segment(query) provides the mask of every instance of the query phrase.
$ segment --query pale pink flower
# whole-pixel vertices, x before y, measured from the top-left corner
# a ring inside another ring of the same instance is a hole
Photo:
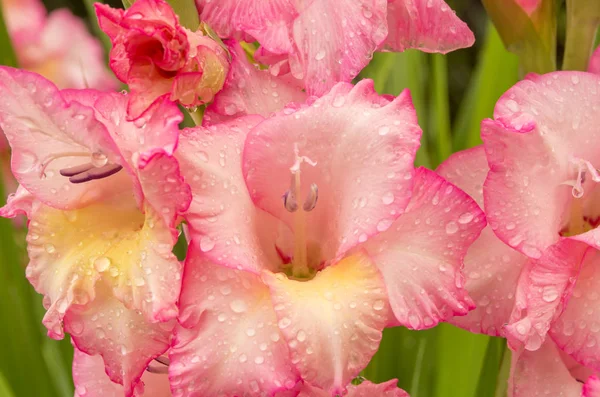
[[[26,275],[37,291],[43,294],[47,311],[43,321],[51,338],[63,338],[63,325],[80,351],[103,356],[107,372],[113,381],[123,384],[127,395],[131,394],[147,363],[168,348],[171,329],[178,310],[176,305],[181,281],[181,265],[171,252],[178,235],[173,226],[179,213],[186,210],[191,199],[189,188],[180,177],[178,163],[172,155],[177,143],[178,125],[182,117],[175,104],[165,101],[156,104],[157,108],[151,117],[138,120],[134,123],[126,122],[126,95],[90,90],[58,90],[53,84],[34,73],[3,67],[0,71],[0,125],[12,146],[12,171],[21,186],[0,211],[1,216],[11,217],[23,212],[29,217],[28,244],[29,263]]]
[[[540,393],[568,397],[597,396],[598,390],[598,379],[592,376],[593,370],[577,363],[565,353],[560,351],[552,340],[547,340],[542,344],[541,337],[537,339],[536,352],[522,349],[506,327],[514,316],[520,312],[520,307],[527,304],[527,299],[521,292],[527,289],[531,277],[536,277],[530,271],[541,263],[551,263],[551,253],[558,250],[550,250],[547,257],[534,260],[511,248],[496,237],[491,228],[487,226],[476,241],[470,246],[464,261],[465,265],[464,272],[467,278],[465,287],[478,307],[465,316],[452,318],[450,322],[473,332],[509,338],[509,344],[515,347],[512,357],[512,365],[508,393],[508,397],[529,397]],[[481,146],[454,154],[438,168],[438,172],[449,181],[461,188],[483,206],[483,187],[489,169],[483,146]],[[554,301],[559,300],[556,290],[547,289],[543,292],[545,301]],[[534,338],[530,337],[529,348]],[[585,391],[582,395],[582,387]]]
[[[323,95],[338,81],[350,82],[366,65],[376,50],[402,51],[410,47],[429,52],[446,52],[473,45],[474,36],[443,0],[313,0],[308,2],[287,0],[228,0],[220,1],[196,0],[201,20],[205,21],[222,37],[234,37],[252,41],[256,39],[264,49],[266,55],[273,60],[277,69],[290,70],[297,79],[304,81],[309,95]],[[288,66],[281,65],[288,62]]]
[[[180,301],[180,316],[171,353],[170,375],[174,396],[215,395],[271,395],[294,387],[300,379],[331,394],[342,393],[351,380],[366,366],[377,349],[384,326],[400,324],[415,329],[428,328],[456,314],[465,314],[474,306],[464,291],[460,271],[467,246],[476,238],[485,223],[481,210],[467,195],[431,171],[412,166],[421,134],[408,92],[392,99],[375,94],[372,81],[366,80],[354,86],[342,82],[311,105],[287,109],[265,120],[259,116],[241,117],[212,127],[183,130],[178,154],[184,176],[192,188],[194,198],[186,216],[193,241],[187,258]]]
[[[482,135],[490,168],[484,187],[485,210],[491,227],[500,239],[529,257],[537,260],[528,272],[527,281],[523,283],[521,311],[509,329],[513,337],[522,340],[529,349],[537,349],[548,331],[558,345],[581,363],[600,370],[600,348],[596,333],[600,323],[594,316],[596,305],[596,251],[600,246],[597,226],[598,218],[598,172],[596,140],[600,140],[600,132],[594,117],[600,104],[600,77],[589,73],[579,72],[557,72],[541,76],[532,75],[512,88],[499,100],[494,113],[494,120],[483,120]]]
[[[53,82],[60,88],[94,88],[102,90],[112,90],[118,88],[118,82],[106,67],[100,42],[89,33],[83,21],[74,15],[67,9],[58,9],[47,15],[43,4],[38,0],[2,0],[4,15],[20,67],[40,74]]]
[[[180,25],[178,17],[165,0],[138,0],[127,10],[115,9],[97,2],[96,9],[100,25],[110,38],[113,45],[110,55],[110,65],[116,76],[122,81],[128,84],[131,94],[128,108],[131,118],[137,118],[154,103],[164,97],[188,107],[195,107],[211,101],[215,93],[222,88],[229,67],[226,51],[217,42],[198,31],[193,32]]]
[[[396,386],[397,382],[396,378],[383,383],[375,384],[367,380],[364,381],[358,385],[347,385],[347,392],[342,396],[347,397],[409,397],[409,395],[403,390]],[[299,383],[293,391],[279,393],[274,397],[286,397],[290,396],[305,397],[328,397],[331,395],[322,389],[306,384],[301,384]]]

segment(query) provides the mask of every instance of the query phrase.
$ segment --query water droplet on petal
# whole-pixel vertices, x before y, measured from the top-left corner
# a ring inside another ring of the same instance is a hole
[[[215,243],[211,238],[207,236],[203,236],[200,241],[200,248],[202,252],[207,252],[213,249],[215,245]]]
[[[446,224],[446,233],[450,235],[453,234],[455,234],[458,230],[458,226],[455,221],[451,221]]]
[[[242,313],[246,311],[247,307],[246,303],[244,301],[237,299],[230,303],[230,307],[233,312],[236,313]]]
[[[94,260],[94,265],[95,269],[99,272],[103,272],[107,270],[110,266],[111,262],[109,258],[103,256],[98,258]]]
[[[385,205],[389,205],[393,203],[395,199],[393,192],[386,192],[382,197],[382,201]]]

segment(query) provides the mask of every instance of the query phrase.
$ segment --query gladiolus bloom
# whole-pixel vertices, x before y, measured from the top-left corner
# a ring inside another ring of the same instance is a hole
[[[110,66],[118,78],[129,85],[131,92],[128,108],[131,119],[137,118],[154,103],[164,97],[177,102],[186,107],[195,107],[211,101],[215,93],[222,88],[229,68],[226,52],[218,43],[198,31],[194,32],[180,25],[178,17],[165,0],[138,0],[128,10],[114,9],[106,5],[100,4],[95,5],[101,28],[111,39],[113,46],[110,55]]]
[[[560,395],[567,397],[596,397],[600,394],[599,382],[594,375],[594,370],[577,363],[565,353],[560,351],[553,341],[547,340],[533,351],[524,350],[506,328],[526,305],[527,300],[523,293],[527,288],[532,276],[535,280],[535,273],[531,272],[539,263],[551,263],[557,259],[568,260],[567,256],[551,256],[559,252],[570,255],[574,252],[565,249],[559,250],[555,248],[549,251],[545,258],[532,259],[510,247],[499,239],[488,225],[482,232],[480,236],[469,248],[464,261],[465,265],[464,272],[467,279],[465,287],[477,306],[465,316],[452,318],[450,322],[472,332],[509,338],[509,344],[515,347],[512,357],[512,365],[508,391],[508,397],[529,397],[537,394]],[[483,187],[489,169],[484,148],[482,146],[454,154],[436,170],[446,179],[461,188],[483,206]],[[553,295],[556,290],[546,289],[545,294],[546,300],[558,300],[559,296]],[[580,260],[582,256],[575,256],[574,261]]]
[[[101,43],[89,33],[83,21],[74,15],[67,9],[59,9],[52,12],[47,16],[44,6],[39,0],[2,0],[4,15],[7,26],[20,67],[40,74],[50,80],[60,88],[92,88],[109,91],[117,88],[118,82],[109,72],[105,65]]]
[[[196,0],[201,20],[205,21],[222,37],[234,37],[252,41],[256,39],[261,45],[265,61],[273,62],[279,70],[282,63],[290,63],[284,70],[290,70],[294,77],[304,82],[309,95],[323,95],[339,81],[349,82],[367,65],[374,52],[380,49],[392,51],[402,51],[413,48],[429,52],[447,52],[472,45],[475,40],[472,33],[443,0],[379,0],[375,1],[353,0],[317,0],[296,3],[288,0],[232,0],[220,1]]]
[[[332,394],[343,393],[349,383],[367,364],[378,347],[384,326],[401,324],[414,329],[426,329],[456,314],[466,314],[473,304],[463,290],[460,269],[468,245],[475,239],[486,222],[479,207],[464,193],[433,172],[412,167],[421,132],[407,91],[392,100],[376,94],[369,79],[354,86],[342,83],[309,106],[284,110],[265,120],[258,116],[244,117],[210,127],[183,130],[178,155],[184,176],[191,186],[194,198],[186,216],[193,241],[186,262],[181,298],[179,322],[171,352],[170,375],[174,396],[259,395],[271,395],[294,387],[299,380]]]
[[[4,130],[12,148],[12,171],[21,186],[0,211],[0,215],[10,217],[23,212],[29,219],[27,242],[30,261],[26,275],[37,291],[43,294],[47,311],[43,321],[51,338],[63,338],[63,325],[78,348],[86,353],[102,355],[108,374],[112,380],[123,385],[127,396],[131,395],[148,362],[168,349],[173,320],[179,312],[176,303],[180,290],[181,265],[171,252],[177,236],[174,226],[177,215],[188,208],[191,192],[180,176],[178,163],[172,155],[177,143],[178,125],[183,117],[174,104],[164,101],[158,104],[153,116],[133,122],[125,122],[127,97],[121,94],[86,90],[58,90],[53,84],[35,74],[5,67],[0,69],[0,127]]]

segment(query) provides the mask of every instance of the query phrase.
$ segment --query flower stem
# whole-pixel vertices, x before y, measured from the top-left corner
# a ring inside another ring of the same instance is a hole
[[[567,0],[567,26],[565,50],[563,65],[563,70],[578,70],[583,71],[587,70],[590,56],[592,52],[598,26],[600,22],[600,2],[584,0]]]

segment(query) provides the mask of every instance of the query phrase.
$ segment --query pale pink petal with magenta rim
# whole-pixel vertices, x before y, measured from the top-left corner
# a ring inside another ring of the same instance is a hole
[[[578,167],[582,167],[585,161],[598,168],[598,147],[600,139],[594,108],[600,105],[600,94],[597,89],[600,82],[600,76],[579,72],[555,72],[541,76],[531,75],[511,88],[497,103],[494,113],[495,120],[484,120],[482,124],[482,136],[491,170],[484,186],[485,205],[489,224],[504,242],[533,258],[539,258],[544,250],[559,239],[559,232],[563,229],[573,199],[571,183],[577,179]]]
[[[7,137],[12,149],[12,169],[17,180],[38,199],[51,206],[64,209],[78,208],[118,190],[113,180],[103,179],[75,185],[59,173],[60,169],[73,166],[91,161],[92,153],[99,153],[112,163],[122,163],[120,155],[105,126],[95,118],[93,109],[74,102],[67,104],[56,87],[49,81],[36,74],[2,66],[0,70],[0,92],[4,100],[0,103],[0,125]]]
[[[409,397],[408,393],[397,387],[397,379],[394,379],[377,384],[371,382],[367,380],[363,381],[360,385],[349,385],[347,397]]]
[[[291,361],[299,371],[304,381],[324,389],[333,395],[343,393],[350,381],[363,370],[379,347],[383,329],[389,320],[390,311],[383,280],[376,266],[364,252],[358,252],[319,272],[310,281],[298,281],[289,279],[282,273],[274,274],[268,271],[263,272],[262,278],[270,288],[279,328],[283,334],[291,351]]]
[[[248,131],[263,119],[258,116],[248,116],[206,128],[196,128],[183,130],[177,155],[186,182],[190,184],[193,194],[192,203],[184,216],[188,222],[192,238],[201,251],[214,262],[234,268],[241,268],[258,274],[264,268],[275,270],[281,261],[275,247],[275,243],[283,225],[272,216],[256,208],[252,202],[242,175],[241,154]]]
[[[367,242],[364,246],[383,274],[393,312],[399,324],[414,329],[429,328],[455,315],[466,315],[474,306],[464,287],[464,279],[461,273],[464,258],[470,245],[479,235],[485,224],[484,214],[474,201],[465,193],[435,173],[424,168],[419,168],[415,175],[415,182],[410,203],[406,208],[406,212],[394,222],[380,226],[381,232]]]
[[[74,348],[73,366],[72,371],[75,390],[75,397],[122,397],[124,393],[123,386],[111,381],[105,371],[104,363],[101,356],[92,356],[82,352],[76,348]]]
[[[221,1],[201,0],[196,0],[201,20],[205,22],[222,37],[239,37],[242,32],[251,35],[263,45],[267,46],[271,51],[282,52],[289,52],[293,48],[290,36],[290,27],[298,13],[295,0],[266,0],[250,1],[228,0]],[[304,3],[310,3],[311,0]]]
[[[407,49],[416,49],[427,52],[433,52],[446,53],[458,49],[472,46],[475,40],[474,35],[465,23],[458,18],[453,10],[442,0],[389,0],[387,16],[388,26],[388,35],[383,45],[384,49],[394,51],[403,51]]]
[[[533,351],[512,352],[512,358],[511,373],[509,381],[508,393],[508,397],[527,397],[547,395],[552,396],[575,397],[581,397],[582,393],[582,384],[572,377],[561,358],[557,348],[549,339],[537,351]]]
[[[385,39],[388,33],[386,16],[388,4],[386,0],[313,0],[310,4],[304,5],[298,17],[294,20],[292,32],[295,51],[290,53],[290,65],[293,76],[305,81],[307,94],[321,96],[326,93],[338,82],[350,82],[367,65],[373,53]],[[275,52],[269,45],[261,42],[268,49]]]
[[[104,361],[106,372],[112,381],[123,385],[125,397],[132,397],[149,362],[166,351],[169,346],[171,333],[175,322],[149,324],[139,311],[128,309],[116,299],[112,297],[108,287],[98,284],[97,288],[98,292],[96,299],[84,306],[72,306],[65,317],[65,328],[71,335],[76,348],[90,355],[101,355]]]
[[[464,267],[463,272],[466,278],[465,287],[477,307],[464,316],[453,317],[449,322],[473,332],[483,333],[494,336],[504,336],[503,326],[508,323],[514,307],[518,279],[528,258],[499,240],[490,227],[486,227],[469,248],[464,259]],[[465,150],[454,154],[437,168],[437,172],[443,177],[470,195],[479,205],[483,207],[483,186],[488,170],[487,160],[483,147],[479,146],[472,149]]]
[[[529,350],[537,350],[544,340],[552,324],[561,313],[569,300],[575,281],[580,270],[581,263],[588,248],[585,244],[566,239],[548,248],[540,259],[529,261],[522,273],[517,286],[515,309],[511,316],[510,324],[506,328],[506,336],[511,346],[516,349],[522,344]]]
[[[278,391],[293,388],[299,378],[291,363],[288,348],[279,330],[268,287],[263,284],[258,276],[248,272],[232,269],[212,263],[194,246],[188,253],[183,289],[180,301],[181,313],[170,355],[171,363],[169,369],[174,396],[234,396],[243,395],[254,396],[271,395]]]
[[[583,386],[582,397],[600,397],[600,380],[598,376],[594,375],[589,378]]]
[[[295,146],[300,156],[305,156],[317,163],[314,167],[307,163],[301,164],[301,186],[297,195],[299,200],[305,200],[312,183],[318,185],[318,201],[315,208],[306,214],[308,239],[316,242],[321,246],[323,259],[341,257],[347,250],[380,232],[381,224],[392,222],[403,212],[410,199],[413,182],[413,162],[421,134],[410,96],[406,90],[392,102],[374,92],[372,80],[362,80],[355,87],[341,82],[327,95],[317,100],[310,106],[301,108],[292,114],[281,113],[263,122],[250,131],[244,148],[243,167],[247,185],[256,206],[272,214],[291,226],[293,215],[285,210],[281,197],[290,187],[291,174],[290,168],[295,162]]]
[[[550,329],[550,334],[557,345],[579,362],[600,372],[600,276],[598,269],[600,255],[597,250],[590,250],[586,256],[567,304],[562,314]]]
[[[275,112],[282,110],[284,106],[292,102],[304,103],[306,96],[299,82],[290,75],[284,76],[274,76],[268,71],[260,69],[249,62],[245,53],[241,46],[235,40],[227,43],[232,56],[231,68],[226,82],[222,91],[217,94],[214,101],[208,108],[205,116],[212,125],[228,117],[237,117],[250,114],[257,114],[266,117]]]
[[[91,356],[75,348],[74,352],[73,367],[73,377],[75,388],[75,397],[124,397],[124,389],[122,385],[112,382],[106,373],[103,358],[99,355]],[[157,374],[149,372],[144,372],[141,379],[143,381],[136,385],[134,393],[135,397],[171,397],[170,385],[167,374]]]
[[[29,193],[26,189],[19,185],[15,193],[8,196],[6,205],[0,208],[0,216],[8,218],[13,218],[19,215],[25,215],[27,216],[31,213],[33,204],[35,200],[34,196]]]

